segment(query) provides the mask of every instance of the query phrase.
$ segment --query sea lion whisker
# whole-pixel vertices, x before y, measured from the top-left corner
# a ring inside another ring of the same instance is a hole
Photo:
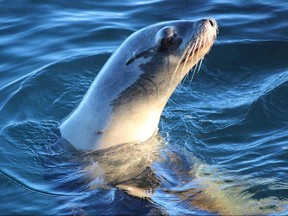
[[[183,67],[182,66],[181,76],[182,78],[184,70],[188,61],[190,54],[191,56],[192,49],[190,49],[188,53],[187,51],[188,54],[186,56]]]
[[[199,48],[199,43],[201,39],[202,38],[197,38],[197,40],[196,40],[194,48],[193,53],[196,53],[194,54],[198,53],[200,46]]]
[[[195,75],[197,68],[197,67],[199,63],[198,61],[197,64],[193,67],[194,68],[190,70],[192,70],[192,74],[190,82],[190,85]]]
[[[182,66],[181,77],[183,76],[184,68],[185,68],[188,61],[190,54],[191,56],[192,49],[193,48],[191,48],[186,56],[183,67]],[[183,84],[188,76],[188,73],[186,73],[183,78],[181,82],[181,86],[182,86],[182,82]]]
[[[184,63],[181,73],[181,78],[183,75],[183,73],[189,58],[190,58],[191,52],[192,54],[192,58],[193,56],[193,45],[190,44],[192,44],[192,40],[189,44],[188,48],[187,49],[187,55],[186,53]],[[184,83],[188,76],[188,74],[187,72],[183,78],[183,82],[181,82],[181,84]]]
[[[190,82],[191,84],[193,80],[195,75],[197,64],[193,70],[192,75]]]
[[[171,87],[173,80],[178,70],[181,63],[182,63],[183,59],[185,56],[187,52],[187,48],[186,51],[185,49],[181,56],[178,62],[173,74],[169,84],[169,88],[168,89]]]
[[[191,76],[190,84],[191,84],[195,76],[195,74],[198,74],[199,70],[200,70],[203,58],[201,58],[201,60],[197,62],[197,63],[193,69],[192,78]],[[205,36],[203,40],[202,36],[199,40],[198,44],[196,45],[199,47],[201,47],[197,49],[199,50],[202,46],[203,48],[205,47],[205,43],[206,39]]]
[[[196,38],[198,39],[195,44],[195,52],[199,52],[199,50],[201,46],[202,42],[202,38]],[[194,78],[195,74],[196,74],[197,68],[199,64],[199,60],[194,66],[193,68],[192,75],[190,82],[191,83]]]
[[[204,57],[200,59],[199,64],[198,70],[197,73],[198,74],[201,68]]]
[[[189,73],[186,73],[184,76],[182,81],[180,82],[182,82],[181,85],[183,83],[184,84],[187,78]]]

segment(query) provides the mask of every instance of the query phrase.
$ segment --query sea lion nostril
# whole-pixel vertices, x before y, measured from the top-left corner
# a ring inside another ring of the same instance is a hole
[[[209,23],[210,23],[213,28],[215,24],[215,21],[211,19],[209,19]]]

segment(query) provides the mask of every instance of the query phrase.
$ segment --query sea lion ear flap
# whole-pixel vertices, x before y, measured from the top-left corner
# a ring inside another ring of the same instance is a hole
[[[132,53],[130,58],[126,61],[126,66],[127,66],[133,62],[137,59],[143,57],[145,58],[149,56],[153,53],[153,50],[151,49],[147,49],[149,50],[146,50],[136,54],[134,53]]]
[[[127,66],[133,62],[136,58],[136,55],[133,53],[132,53],[130,58],[126,61],[126,66]]]

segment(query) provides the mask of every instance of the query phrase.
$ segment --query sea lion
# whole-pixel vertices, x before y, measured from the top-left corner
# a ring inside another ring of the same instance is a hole
[[[185,205],[220,214],[264,214],[270,212],[275,212],[274,207],[280,208],[287,205],[287,202],[279,202],[272,197],[260,201],[252,198],[247,189],[246,185],[252,185],[255,179],[251,182],[247,181],[247,176],[230,176],[228,171],[218,170],[216,166],[211,166],[195,159],[191,159],[191,154],[184,157],[191,160],[186,167],[182,169],[183,159],[165,149],[166,154],[163,158],[163,141],[156,132],[161,113],[174,90],[191,68],[201,61],[214,43],[218,29],[216,21],[211,18],[194,21],[175,21],[158,23],[140,30],[131,35],[110,58],[99,73],[80,104],[60,126],[61,136],[78,149],[87,150],[83,160],[87,165],[83,171],[90,178],[89,189],[110,186],[119,188],[136,197],[150,199],[158,205],[165,208],[167,196],[172,196],[174,203],[180,202]],[[180,177],[174,179],[164,173],[166,169]]]
[[[163,109],[174,90],[191,68],[199,62],[211,48],[216,37],[218,28],[215,20],[210,18],[194,21],[177,21],[163,22],[146,27],[134,33],[129,37],[122,44],[109,59],[97,76],[79,105],[61,124],[60,129],[62,137],[72,144],[76,148],[82,150],[96,150],[105,149],[125,143],[138,142],[144,142],[151,138],[157,131],[159,120]]]

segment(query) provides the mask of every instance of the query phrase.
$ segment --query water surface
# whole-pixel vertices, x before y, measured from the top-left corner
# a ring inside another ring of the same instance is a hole
[[[286,1],[274,0],[228,1],[224,0],[202,1],[115,1],[40,1],[17,0],[11,1],[0,1],[0,144],[0,204],[1,214],[95,214],[99,215],[134,214],[139,215],[165,213],[172,215],[187,214],[215,214],[194,201],[202,196],[195,194],[205,188],[204,201],[241,212],[273,214],[288,214],[288,132],[288,67],[287,63],[288,49],[288,7]],[[133,197],[114,187],[93,186],[85,180],[83,172],[86,162],[82,160],[85,153],[77,151],[68,144],[59,141],[58,125],[78,104],[106,60],[129,35],[141,28],[157,22],[180,19],[197,19],[210,16],[217,20],[220,33],[210,53],[205,57],[201,70],[191,83],[192,76],[188,76],[176,90],[163,112],[158,131],[165,141],[165,146],[160,152],[162,160],[152,164],[155,173],[164,180],[150,201]]]

